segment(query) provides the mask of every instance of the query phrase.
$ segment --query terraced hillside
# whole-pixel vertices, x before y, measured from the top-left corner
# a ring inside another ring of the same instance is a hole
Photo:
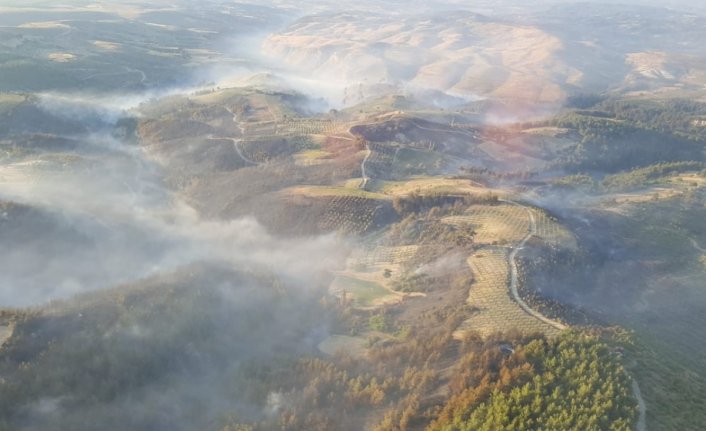
[[[251,190],[233,191],[240,199],[248,195],[256,204],[250,207],[251,214],[280,230],[285,221],[274,217],[281,213],[299,214],[290,227],[308,225],[307,231],[296,228],[292,232],[335,232],[346,235],[370,234],[369,241],[352,255],[346,268],[339,272],[330,288],[332,295],[349,300],[358,310],[373,310],[397,304],[405,309],[407,303],[425,303],[449,280],[440,274],[428,275],[435,261],[463,262],[464,269],[454,269],[460,274],[468,273],[474,280],[467,294],[466,305],[474,310],[456,333],[460,334],[473,330],[485,335],[512,329],[556,335],[557,329],[523,308],[516,294],[513,298],[514,252],[530,239],[561,248],[576,248],[576,241],[570,233],[543,211],[507,202],[468,205],[443,212],[436,236],[412,237],[388,240],[384,229],[405,216],[391,211],[392,201],[410,196],[439,196],[440,208],[455,201],[504,192],[475,182],[438,174],[453,160],[474,157],[479,150],[472,145],[480,138],[472,129],[434,123],[398,114],[370,118],[338,113],[335,118],[307,117],[298,113],[296,107],[297,96],[256,91],[227,90],[171,102],[178,112],[166,111],[166,119],[174,115],[196,123],[220,139],[232,139],[230,155],[240,160],[216,176],[204,170],[197,171],[183,190],[198,201],[209,200],[205,187],[220,189],[237,178],[247,181]],[[156,118],[147,120],[142,128],[144,138],[158,157],[173,157],[175,145],[182,145],[183,139],[171,142],[173,122],[164,123],[165,112],[161,110]],[[272,200],[266,207],[258,208],[262,199],[253,178],[263,175],[268,187],[260,189]],[[428,230],[437,216],[416,221],[421,224],[417,229]],[[283,210],[272,210],[275,201]],[[460,244],[449,249],[448,242]]]
[[[519,279],[516,258],[523,249],[575,250],[578,242],[569,231],[544,210],[507,200],[520,198],[518,191],[505,186],[508,177],[484,171],[478,180],[461,165],[486,162],[490,156],[477,144],[482,137],[471,124],[435,123],[400,112],[377,117],[362,113],[310,114],[298,109],[304,97],[298,94],[240,88],[169,97],[141,107],[135,143],[141,145],[133,157],[144,157],[159,177],[165,205],[187,208],[187,225],[178,234],[198,241],[199,257],[229,262],[253,259],[256,266],[284,272],[282,279],[317,280],[321,288],[313,299],[323,309],[315,316],[325,316],[327,327],[310,330],[301,351],[338,366],[349,355],[359,360],[391,364],[409,359],[417,365],[403,376],[390,377],[383,388],[369,375],[364,396],[374,409],[349,422],[347,429],[360,429],[362,420],[378,423],[379,399],[394,400],[395,409],[416,409],[411,394],[439,411],[454,391],[454,368],[462,369],[467,349],[489,351],[500,361],[507,343],[518,346],[540,339],[553,344],[565,327],[533,310],[518,294]],[[51,140],[62,144],[48,149],[36,138],[30,152],[6,154],[10,161],[1,168],[7,185],[20,181],[20,170],[38,171],[44,160],[71,159],[71,142]],[[124,184],[134,202],[140,195],[144,172],[139,169]],[[257,244],[251,233],[275,250],[237,253],[242,236],[246,244]],[[104,305],[82,298],[71,303],[72,316]],[[177,228],[170,218],[158,225],[160,239]],[[267,281],[276,297],[281,298],[283,283],[275,276]],[[388,386],[400,379],[421,382],[418,386]],[[51,306],[41,309],[42,318],[51,318],[54,312]],[[231,233],[224,238],[213,238],[224,225]],[[26,332],[11,335],[7,345],[12,346]],[[317,379],[292,383],[292,388],[315,383]],[[417,411],[419,423],[427,423],[431,418]],[[111,299],[120,305],[123,300],[119,289]],[[320,244],[330,251],[325,255],[316,252]],[[48,178],[36,174],[33,178],[40,184]],[[303,251],[295,247],[300,241],[308,246]]]
[[[706,338],[704,334],[706,258],[706,111],[705,10],[702,6],[643,7],[635,0],[628,6],[542,0],[531,4],[492,1],[264,0],[252,5],[182,0],[0,1],[0,431],[157,431],[301,431],[464,431],[468,430],[701,431],[706,420]]]
[[[462,215],[445,218],[444,222],[457,225],[462,224],[469,224],[473,226],[476,232],[475,241],[480,244],[492,245],[493,244],[515,244],[520,242],[529,231],[530,221],[526,215],[525,210],[520,206],[502,204],[504,205],[493,205],[473,206]]]
[[[555,335],[559,332],[552,326],[548,325],[522,310],[516,301],[511,297],[509,289],[510,273],[509,256],[506,248],[490,247],[481,250],[467,259],[474,276],[474,282],[470,290],[467,302],[474,310],[473,315],[462,324],[455,335],[460,338],[468,331],[477,331],[482,335],[487,336],[497,331],[518,330],[531,333],[536,332]]]
[[[517,291],[518,278],[515,260],[517,253],[531,238],[535,237],[551,245],[575,246],[575,239],[559,224],[549,219],[544,212],[512,202],[505,202],[495,206],[473,206],[466,211],[464,215],[446,217],[443,222],[454,224],[469,224],[475,227],[478,233],[474,239],[481,246],[466,260],[474,276],[473,284],[470,288],[467,303],[474,310],[473,315],[460,326],[456,334],[460,339],[466,331],[477,331],[486,336],[498,330],[519,330],[523,332],[539,332],[551,336],[557,335],[565,326],[549,319],[533,310],[519,298]]]

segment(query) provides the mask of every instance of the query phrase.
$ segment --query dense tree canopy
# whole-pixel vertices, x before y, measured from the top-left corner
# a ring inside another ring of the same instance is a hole
[[[507,371],[501,369],[501,375],[516,375],[519,383],[508,388],[497,385],[492,390],[486,400],[479,404],[459,402],[459,399],[468,400],[466,391],[450,401],[444,414],[430,429],[437,431],[473,431],[570,430],[603,430],[630,431],[636,414],[635,404],[631,399],[629,379],[622,368],[609,353],[607,347],[586,336],[569,335],[553,342],[535,339],[514,354],[523,356],[534,373],[520,373],[516,367]]]

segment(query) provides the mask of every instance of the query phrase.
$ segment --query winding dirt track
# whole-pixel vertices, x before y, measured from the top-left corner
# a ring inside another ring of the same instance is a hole
[[[216,138],[219,139],[230,139],[233,143],[236,151],[240,158],[250,164],[255,165],[260,165],[260,163],[253,160],[244,155],[240,147],[241,139],[232,138]],[[225,109],[228,113],[232,115],[232,121],[237,125],[240,132],[241,136],[245,136],[245,127],[239,124],[237,117],[237,115],[231,108],[226,106]]]
[[[702,248],[699,244],[694,238],[690,238],[690,241],[693,247],[698,251],[702,253],[706,253],[706,249]]]
[[[646,420],[646,411],[647,409],[645,401],[642,396],[640,388],[638,382],[633,377],[632,383],[632,387],[633,393],[638,402],[639,413],[637,426],[636,427],[637,431],[647,431]]]
[[[235,149],[240,158],[247,162],[253,165],[258,165],[261,164],[245,156],[239,146],[239,145],[241,141],[240,139],[231,138],[227,138],[232,140]]]
[[[365,165],[371,156],[372,154],[372,150],[371,150],[368,142],[365,143],[366,147],[367,153],[362,162],[361,163],[361,170],[362,180],[359,188],[363,190],[365,190],[367,185],[370,178],[367,176],[366,169]]]
[[[144,71],[137,69],[129,67],[125,67],[125,70],[130,73],[136,73],[140,75],[140,82],[141,84],[145,84],[147,77]]]
[[[536,221],[534,215],[529,207],[513,201],[500,199],[500,201],[523,207],[527,211],[530,222],[530,231],[518,246],[514,247],[509,256],[509,261],[511,273],[510,290],[513,298],[524,311],[543,322],[561,330],[568,329],[568,326],[544,316],[543,314],[533,309],[521,299],[517,291],[518,281],[518,271],[516,259],[518,253],[526,244],[531,237],[537,234],[537,230]],[[639,414],[636,429],[638,431],[647,431],[646,415],[647,407],[638,383],[634,377],[630,376],[632,380],[632,388],[633,394],[637,401]],[[698,250],[705,252],[694,239],[691,239],[692,245]]]
[[[557,329],[562,330],[568,329],[568,326],[561,323],[546,316],[530,307],[519,295],[518,290],[519,278],[518,274],[517,255],[522,248],[524,247],[531,237],[537,235],[537,229],[536,220],[532,211],[528,207],[513,201],[500,199],[500,201],[519,206],[523,208],[527,212],[530,222],[530,230],[520,243],[514,247],[509,255],[510,277],[510,291],[514,301],[527,313],[539,320]]]

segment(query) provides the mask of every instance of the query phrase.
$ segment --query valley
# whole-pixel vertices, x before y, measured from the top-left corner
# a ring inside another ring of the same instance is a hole
[[[291,430],[456,431],[475,430],[698,431],[706,421],[706,338],[704,334],[706,255],[706,101],[704,93],[703,13],[696,8],[539,2],[534,9],[515,2],[480,2],[473,7],[450,1],[381,4],[372,0],[336,4],[272,0],[258,4],[220,2],[68,2],[67,6],[39,0],[20,6],[0,0],[0,343],[0,430],[183,430],[246,431]]]

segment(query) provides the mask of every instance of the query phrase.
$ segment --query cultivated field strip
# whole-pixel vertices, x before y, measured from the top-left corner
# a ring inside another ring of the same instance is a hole
[[[575,237],[569,230],[553,219],[545,212],[540,210],[530,209],[533,213],[536,221],[536,236],[542,239],[546,244],[558,247],[573,249],[579,248]]]
[[[464,215],[447,217],[442,220],[446,223],[456,225],[470,224],[474,226],[476,231],[475,242],[479,244],[488,244],[493,245],[512,244],[521,241],[530,230],[530,221],[527,215],[527,211],[531,211],[536,221],[536,232],[534,236],[542,240],[548,245],[576,249],[578,244],[571,232],[549,216],[543,211],[537,209],[508,204],[500,205],[476,205],[467,210]]]
[[[543,211],[505,200],[500,205],[475,205],[460,216],[446,217],[443,222],[454,224],[472,224],[477,232],[475,242],[483,246],[466,260],[474,276],[474,282],[469,291],[467,302],[474,310],[473,315],[458,328],[456,336],[460,337],[465,331],[472,330],[477,331],[484,336],[496,331],[519,330],[523,332],[540,332],[550,336],[555,335],[565,326],[549,319],[527,306],[517,294],[516,290],[519,283],[515,258],[519,250],[532,238],[539,238],[551,245],[576,247],[576,242],[573,236]]]
[[[278,134],[283,135],[308,135],[325,134],[327,135],[347,132],[352,124],[328,120],[293,120],[278,124]]]
[[[362,253],[357,259],[358,262],[367,266],[394,265],[401,265],[413,259],[421,246],[415,245],[409,245],[407,246],[398,246],[394,247],[386,246],[379,246],[363,249]]]
[[[243,129],[243,139],[252,138],[257,138],[265,136],[274,136],[278,135],[278,124],[273,122],[241,122],[240,124]]]
[[[374,219],[379,205],[377,201],[357,196],[336,196],[328,203],[325,217],[319,222],[319,228],[325,231],[335,231],[352,234],[354,233],[359,234],[368,230]]]
[[[524,332],[539,332],[551,335],[558,334],[558,330],[528,314],[511,298],[508,289],[510,274],[507,249],[499,247],[488,247],[470,256],[467,261],[474,275],[474,282],[470,290],[467,301],[468,305],[477,310],[474,314],[461,325],[457,331],[457,336],[468,330],[474,330],[485,336],[497,331],[520,330]]]
[[[367,176],[374,179],[389,179],[397,149],[388,145],[377,143],[369,143],[370,155],[366,161],[366,168]]]
[[[529,231],[530,225],[526,212],[522,207],[502,204],[503,205],[475,205],[468,209],[464,215],[447,217],[443,219],[444,222],[455,225],[470,224],[475,227],[476,235],[474,241],[478,244],[491,244],[518,243],[526,236]]]

